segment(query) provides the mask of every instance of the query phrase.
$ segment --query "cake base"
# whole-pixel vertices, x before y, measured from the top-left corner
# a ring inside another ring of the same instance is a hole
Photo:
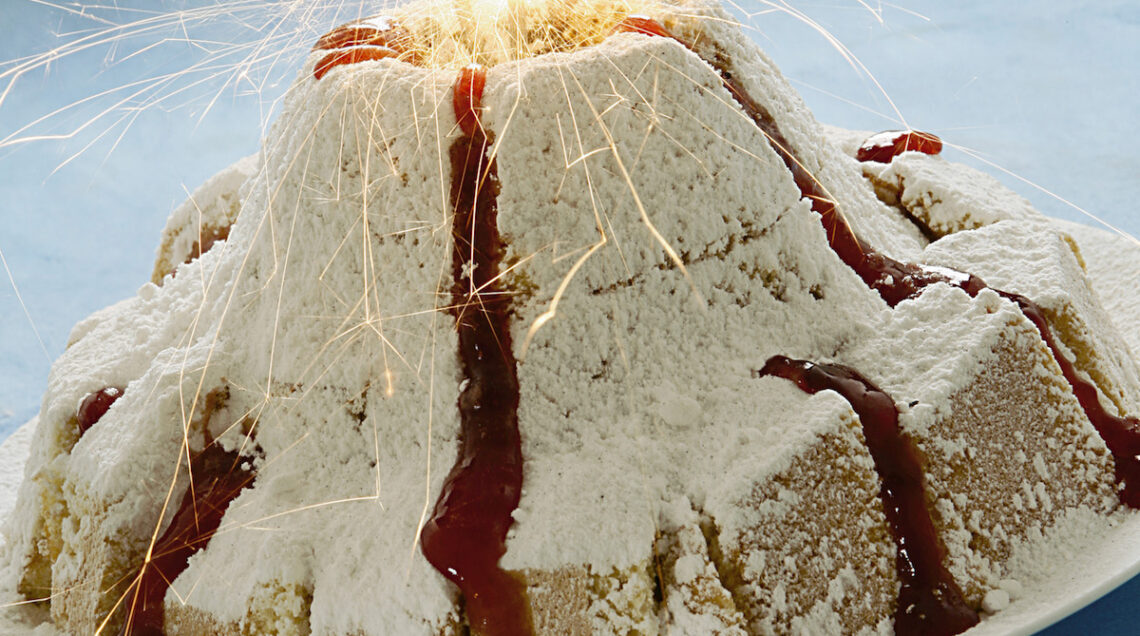
[[[1122,509],[1110,516],[1071,516],[1060,521],[1045,544],[1037,546],[1033,553],[1014,554],[1011,559],[1026,565],[1016,570],[1028,573],[1013,587],[1009,606],[988,617],[968,635],[1029,634],[1060,621],[1140,574],[1140,512]],[[1140,352],[1140,293],[1129,283],[1140,278],[1140,244],[1101,230],[1063,221],[1054,221],[1063,231],[1068,232],[1082,249],[1091,283],[1131,349]],[[0,571],[0,632],[52,636],[60,634],[48,620],[47,612],[30,605],[9,605],[18,601],[15,591],[14,571]],[[0,445],[0,509],[0,517],[6,517],[13,508],[37,419],[31,420]],[[1108,603],[1131,607],[1131,599],[1122,598]]]

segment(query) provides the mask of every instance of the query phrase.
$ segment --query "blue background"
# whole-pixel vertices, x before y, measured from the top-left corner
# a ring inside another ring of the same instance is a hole
[[[216,0],[118,0],[118,8],[49,7],[27,0],[0,0],[0,93],[11,87],[0,103],[0,250],[7,268],[0,266],[0,440],[36,413],[51,361],[61,353],[71,326],[91,312],[133,294],[149,277],[158,239],[168,213],[207,177],[257,148],[261,130],[308,45],[329,26],[351,17],[359,9],[327,8],[341,2],[311,2],[312,13],[284,11],[284,1],[262,3],[238,16],[193,13],[222,4]],[[907,125],[939,134],[950,145],[945,156],[989,171],[1049,215],[1091,223],[1083,209],[1134,235],[1140,235],[1133,193],[1140,180],[1136,99],[1140,98],[1140,3],[1123,0],[1071,2],[902,1],[888,6],[875,0],[779,3],[752,1],[737,6],[753,36],[788,76],[823,123],[875,131]],[[1130,606],[1140,598],[1140,577],[1045,633],[1136,634]],[[101,28],[141,20],[135,35],[99,44]],[[70,43],[65,56],[22,72],[25,59]],[[842,41],[858,64],[849,63],[804,17]],[[248,46],[268,33],[272,39],[263,51]],[[187,11],[179,21],[155,19],[174,10]],[[63,137],[15,143],[19,139],[46,135]],[[152,88],[130,82],[155,77]],[[189,68],[197,70],[174,77],[167,74]],[[59,113],[55,110],[97,96]]]

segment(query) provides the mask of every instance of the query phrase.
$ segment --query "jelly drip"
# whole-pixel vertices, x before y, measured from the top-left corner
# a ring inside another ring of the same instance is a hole
[[[613,30],[614,33],[636,33],[649,36],[672,37],[659,22],[654,19],[643,15],[635,14],[631,14],[621,21]]]
[[[739,81],[720,65],[709,62],[721,77],[723,84],[765,136],[792,175],[802,197],[809,199],[812,210],[819,214],[831,248],[868,286],[877,291],[891,308],[904,300],[918,297],[926,287],[936,283],[945,283],[961,289],[972,297],[990,287],[978,276],[948,268],[901,262],[878,252],[858,236],[847,223],[835,202],[792,152],[791,147],[769,112],[752,98]],[[1110,415],[1101,404],[1094,384],[1080,376],[1073,364],[1060,351],[1044,313],[1034,302],[1022,296],[990,288],[1016,304],[1037,329],[1060,367],[1084,411],[1114,457],[1120,500],[1130,507],[1140,508],[1140,418]],[[913,149],[932,154],[941,149],[941,140],[925,133],[910,134],[904,130],[901,136],[890,133],[892,154],[902,141],[902,150]],[[653,35],[660,31],[691,50],[691,45],[669,34],[659,24],[654,27],[637,26],[628,30]]]
[[[772,147],[790,171],[802,197],[809,200],[812,210],[819,214],[832,250],[892,307],[905,299],[914,297],[930,284],[964,276],[969,279],[963,284],[974,284],[979,279],[942,268],[926,267],[897,261],[878,252],[856,235],[840,212],[837,204],[792,152],[790,144],[782,134],[771,114],[751,97],[737,80],[718,68],[725,86],[768,139]]]
[[[791,173],[801,195],[809,201],[812,209],[819,214],[832,250],[861,277],[867,285],[879,292],[891,307],[914,294],[930,282],[923,282],[934,274],[926,268],[899,262],[879,254],[855,234],[840,212],[836,203],[792,152],[791,146],[766,108],[754,100],[737,79],[719,65],[710,63],[721,77],[724,86],[768,140],[771,146]],[[665,31],[659,24],[654,28],[638,25],[626,29],[641,33],[652,34]],[[687,48],[693,49],[688,43],[674,36],[666,35]]]
[[[398,22],[389,16],[376,16],[339,26],[319,38],[312,48],[313,51],[324,50],[332,50],[361,45],[372,45],[393,46],[393,48],[404,48],[411,40],[410,33]]]
[[[506,536],[521,495],[523,462],[517,418],[519,387],[509,328],[510,298],[498,279],[503,246],[497,227],[497,171],[494,159],[487,155],[494,137],[479,124],[485,69],[475,65],[462,69],[455,86],[453,107],[463,135],[449,147],[453,174],[450,193],[454,214],[453,237],[453,313],[456,317],[463,382],[458,402],[461,423],[459,455],[443,486],[432,515],[421,532],[422,550],[429,563],[460,588],[466,601],[466,614],[473,634],[514,635],[533,633],[528,600],[523,582],[497,565],[506,550]]]
[[[1079,374],[1075,366],[1061,351],[1044,312],[1037,304],[1023,296],[994,289],[995,292],[1018,305],[1024,316],[1034,324],[1048,347],[1082,408],[1114,458],[1116,480],[1120,487],[1118,495],[1122,503],[1132,508],[1140,508],[1140,418],[1115,416],[1107,412],[1101,403],[1095,383]]]
[[[1140,418],[1111,415],[1100,402],[1096,385],[1081,375],[1061,350],[1044,311],[1033,301],[1023,296],[989,287],[980,277],[948,268],[900,262],[875,251],[854,234],[844,222],[840,228],[834,221],[831,228],[825,218],[830,243],[844,262],[853,269],[893,307],[903,300],[916,297],[929,285],[941,282],[961,289],[972,297],[987,288],[1016,304],[1022,313],[1036,328],[1061,370],[1083,410],[1114,458],[1116,482],[1121,485],[1118,495],[1123,504],[1133,508],[1140,508]]]
[[[329,71],[337,66],[373,60],[378,60],[397,57],[398,53],[394,49],[384,46],[356,46],[336,51],[323,57],[314,67],[314,78],[319,80]]]
[[[889,163],[897,156],[907,151],[914,151],[929,155],[936,155],[941,152],[943,145],[940,138],[930,133],[911,130],[903,131],[886,131],[875,134],[865,140],[856,153],[856,159],[861,162],[873,162]]]
[[[80,437],[101,419],[115,402],[124,394],[124,388],[110,386],[91,393],[84,397],[77,409],[76,416]]]
[[[832,389],[849,402],[861,421],[866,442],[881,482],[880,496],[889,528],[896,546],[896,569],[901,585],[894,620],[895,634],[951,635],[961,633],[979,622],[978,614],[965,603],[960,589],[944,565],[945,552],[929,513],[920,456],[912,442],[899,427],[897,407],[891,397],[852,369],[839,365],[813,363],[775,355],[767,361],[759,373],[793,381],[802,390],[810,394]]]
[[[314,65],[313,75],[316,80],[320,80],[325,74],[337,66],[387,58],[395,58],[415,64],[419,64],[419,57],[412,51],[412,41],[409,32],[395,20],[384,16],[379,16],[339,26],[321,37],[312,48],[312,51],[331,50]]]
[[[244,465],[241,457],[235,452],[226,452],[217,444],[212,444],[192,458],[190,464],[191,484],[184,496],[169,526],[153,546],[149,560],[144,564],[124,602],[127,612],[127,617],[120,631],[120,636],[161,636],[164,632],[164,598],[170,585],[187,567],[189,558],[198,551],[205,548],[217,530],[227,506],[254,478],[254,472]]]

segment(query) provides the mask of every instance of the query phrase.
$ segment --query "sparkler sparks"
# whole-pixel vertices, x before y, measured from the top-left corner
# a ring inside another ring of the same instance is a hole
[[[292,77],[318,35],[332,25],[380,12],[371,2],[317,2],[295,0],[275,2],[232,2],[159,11],[125,6],[44,5],[64,15],[65,44],[36,55],[16,58],[0,68],[0,122],[5,109],[19,109],[20,88],[44,72],[86,54],[106,55],[112,69],[142,65],[162,48],[196,52],[194,61],[175,68],[145,68],[134,80],[115,85],[36,116],[17,118],[17,125],[0,130],[0,154],[33,145],[64,143],[68,149],[53,167],[64,172],[90,153],[114,161],[115,149],[130,135],[146,130],[145,117],[157,110],[171,109],[194,113],[196,122],[206,122],[221,103],[238,95],[250,95],[260,112],[257,122],[264,124],[277,109],[285,80]],[[379,351],[383,394],[390,398],[410,386],[433,385],[437,360],[436,342],[438,314],[445,311],[447,286],[441,269],[434,290],[416,311],[388,311],[373,273],[378,261],[367,238],[375,232],[386,241],[445,233],[448,219],[417,219],[418,225],[374,228],[368,211],[372,189],[350,192],[333,183],[326,193],[331,202],[359,198],[358,222],[343,235],[341,244],[360,241],[360,251],[344,250],[360,260],[361,280],[351,296],[333,280],[323,282],[341,311],[315,317],[337,323],[336,336],[322,343],[297,374],[311,387],[324,381],[347,351],[368,341]],[[534,17],[554,7],[563,12],[573,5],[476,0],[413,16],[438,26],[460,17],[474,24],[473,32],[451,39],[451,45],[428,47],[426,66],[448,67],[474,62],[494,64],[521,57],[597,43],[609,30],[557,32],[531,26],[550,22]],[[540,326],[556,319],[559,299],[587,261],[602,249],[618,249],[620,238],[613,236],[603,209],[594,207],[597,242],[573,247],[574,263],[545,311],[533,323],[525,341],[529,344]],[[240,386],[237,390],[260,395],[260,407],[233,419],[259,421],[318,397],[307,388],[290,397],[285,406],[271,404],[284,391],[272,381],[282,353],[275,337],[287,328],[274,329],[267,375],[262,386]],[[280,247],[278,267],[260,292],[283,301],[299,230],[268,216],[261,231]],[[582,148],[578,122],[565,122],[570,133],[560,144],[567,168],[588,171],[591,160],[617,152],[617,147]],[[402,177],[394,160],[378,166],[359,156],[344,158],[361,172],[366,185]],[[348,502],[379,501],[382,484],[377,467],[374,494],[331,499],[276,513],[272,518]],[[345,123],[345,133],[378,144],[393,131],[377,129],[371,116]],[[204,372],[181,405],[189,406],[182,421],[190,422],[200,394],[209,389]],[[417,134],[429,140],[449,131],[431,130],[441,119],[430,111],[424,122],[416,121]],[[414,333],[401,325],[421,316],[430,316],[429,337]],[[248,297],[230,297],[224,304],[234,313],[251,302]],[[377,466],[382,460],[375,429],[369,432]],[[381,108],[365,96],[355,95],[366,112]],[[191,449],[188,435],[179,454],[184,466]],[[322,266],[322,276],[340,256],[338,249]],[[430,456],[425,456],[425,490],[431,479]],[[655,232],[651,213],[640,209],[647,226]],[[433,433],[429,427],[423,446],[429,450]],[[767,8],[797,14],[779,3]],[[291,203],[271,194],[278,208]],[[602,25],[617,18],[598,16],[595,20]],[[638,9],[623,4],[616,15]],[[523,264],[541,255],[523,254]],[[594,120],[603,121],[605,112],[593,112]],[[212,287],[203,270],[202,287]],[[429,407],[427,422],[438,416]],[[679,255],[672,253],[673,260],[683,268]],[[289,449],[269,459],[277,462]],[[673,248],[658,236],[667,252]]]

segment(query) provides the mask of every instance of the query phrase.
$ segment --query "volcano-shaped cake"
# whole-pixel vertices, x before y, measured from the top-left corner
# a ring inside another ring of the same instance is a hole
[[[1075,245],[990,179],[941,160],[935,136],[894,132],[853,143],[823,131],[776,69],[718,7],[702,4],[636,6],[584,0],[552,3],[415,5],[336,29],[319,40],[258,154],[209,181],[170,219],[153,285],[80,323],[52,373],[17,509],[6,527],[8,572],[27,599],[46,599],[57,628],[71,634],[529,634],[959,633],[1016,595],[1027,564],[1059,532],[1140,501],[1138,374],[1132,357],[1088,286]]]

